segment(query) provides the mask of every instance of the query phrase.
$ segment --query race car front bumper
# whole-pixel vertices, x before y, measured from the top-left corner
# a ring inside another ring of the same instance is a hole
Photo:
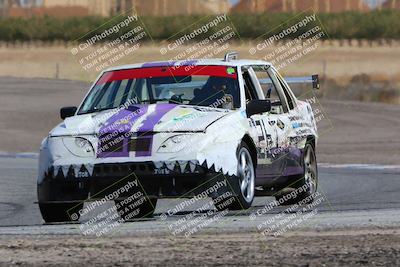
[[[67,166],[51,166],[40,184],[38,184],[38,199],[39,203],[57,202],[73,202],[100,199],[118,190],[126,185],[135,181],[138,185],[138,188],[149,198],[182,197],[191,197],[208,188],[219,181],[232,178],[212,169],[207,168],[206,162],[201,165],[196,161],[156,162],[108,163],[94,164],[91,175],[84,165],[78,167],[73,165]],[[133,193],[132,191],[119,194],[117,198],[124,198]]]

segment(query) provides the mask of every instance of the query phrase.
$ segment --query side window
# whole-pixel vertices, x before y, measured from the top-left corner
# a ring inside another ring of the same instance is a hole
[[[284,113],[283,102],[280,97],[279,92],[276,85],[275,86],[275,82],[268,73],[265,66],[254,66],[253,68],[259,81],[264,95],[266,99],[270,100],[272,105],[272,109],[271,111],[272,113],[279,114]]]
[[[242,70],[243,73],[244,87],[246,99],[246,103],[247,102],[253,99],[257,99],[257,98],[254,86],[251,80],[251,78],[248,71],[244,68]]]
[[[282,88],[288,103],[288,107],[291,111],[294,108],[295,104],[295,102],[292,95],[289,93],[289,89],[286,84],[283,80],[282,76],[278,73],[274,72],[276,73],[276,76]]]

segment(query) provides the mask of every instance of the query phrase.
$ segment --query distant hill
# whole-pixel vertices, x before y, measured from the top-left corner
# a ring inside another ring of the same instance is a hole
[[[367,11],[371,8],[362,0],[241,0],[239,3],[232,7],[231,12],[234,13],[246,13],[273,12],[294,12],[301,11],[309,9],[313,9],[317,12],[325,12],[329,13],[332,12],[355,11]]]
[[[229,12],[231,5],[229,0],[143,0],[139,1],[133,0],[43,0],[39,1],[35,0],[12,0],[8,1],[0,0],[0,16],[19,17],[24,17],[45,15],[66,17],[71,16],[79,16],[96,15],[106,17],[121,13],[132,13],[135,8],[140,16],[146,15],[161,16],[186,15],[203,14],[219,14]]]
[[[393,9],[400,9],[400,0],[387,0],[387,1],[383,3],[382,7],[384,8]]]

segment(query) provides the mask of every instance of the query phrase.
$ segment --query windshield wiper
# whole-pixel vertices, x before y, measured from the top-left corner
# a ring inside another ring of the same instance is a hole
[[[78,115],[88,114],[90,113],[101,112],[101,111],[114,109],[117,107],[109,107],[105,108],[96,108],[92,109],[82,112],[78,113]]]
[[[165,101],[172,102],[178,104],[184,104],[180,102],[172,100],[168,98],[164,98],[166,99],[156,99],[142,100],[138,103],[135,104],[149,103],[152,104],[156,103],[160,101]],[[92,113],[99,112],[106,110],[115,109],[119,107],[105,107],[103,108],[94,108],[83,112],[79,112],[78,115],[88,114]],[[190,102],[192,100],[188,99],[181,99],[182,101],[186,101]]]
[[[171,99],[167,98],[168,99],[159,99],[145,100],[141,100],[141,103],[152,103],[150,104],[156,103],[162,101],[169,101],[167,102],[171,101]],[[186,99],[182,99],[182,101],[191,101],[187,99]],[[183,104],[180,102],[172,100],[175,103],[178,103]]]
[[[160,101],[169,101],[169,99],[150,99],[146,100],[142,100],[139,102],[144,103],[151,103],[155,102],[153,103]]]

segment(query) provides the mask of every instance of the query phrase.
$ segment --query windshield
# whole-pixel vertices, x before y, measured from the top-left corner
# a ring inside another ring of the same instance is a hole
[[[236,68],[227,66],[181,66],[177,67],[158,67],[122,70],[106,72],[102,75],[86,98],[78,114],[97,112],[103,110],[117,108],[127,103],[131,104],[151,104],[161,102],[190,105],[207,106],[215,108],[235,109],[240,107],[240,94]]]

